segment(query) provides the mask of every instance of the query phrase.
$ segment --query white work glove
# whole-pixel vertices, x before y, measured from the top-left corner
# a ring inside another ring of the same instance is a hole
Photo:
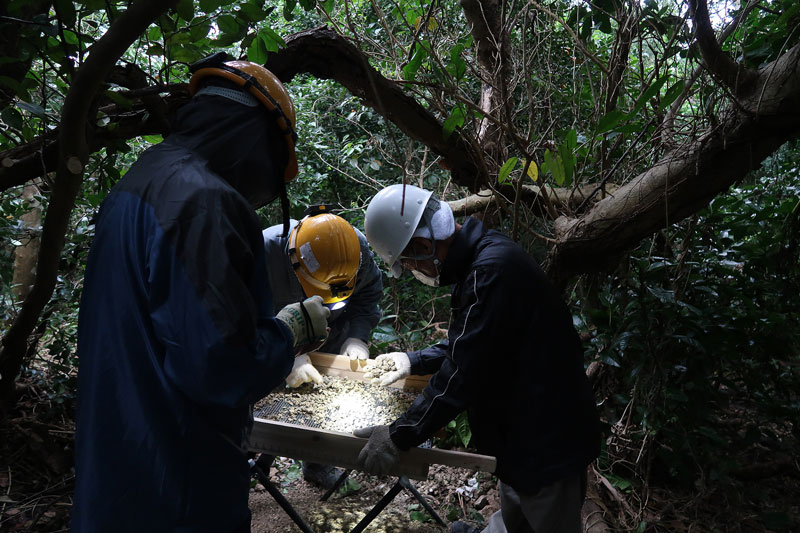
[[[362,470],[369,473],[380,476],[388,473],[398,460],[400,452],[400,450],[390,438],[389,426],[385,425],[378,425],[353,430],[355,436],[369,439],[360,452],[357,459],[357,463]]]
[[[366,370],[366,376],[373,383],[377,383],[383,386],[389,385],[410,375],[411,363],[406,353],[402,352],[393,352],[379,355],[374,360],[367,363]]]
[[[369,356],[368,344],[359,338],[351,337],[345,340],[341,348],[341,355],[347,355],[352,360],[366,360]]]
[[[330,315],[330,310],[323,305],[321,296],[316,295],[300,302],[287,305],[276,316],[291,330],[293,337],[294,347],[325,341],[328,335],[327,320]]]
[[[319,384],[323,383],[323,378],[313,365],[308,355],[304,354],[295,358],[294,364],[292,370],[286,379],[287,386],[291,388],[295,388],[305,383],[312,382]]]

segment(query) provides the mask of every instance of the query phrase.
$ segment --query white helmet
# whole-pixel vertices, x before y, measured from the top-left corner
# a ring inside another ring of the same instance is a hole
[[[376,194],[370,202],[367,208],[365,218],[365,231],[368,242],[389,268],[392,274],[397,278],[402,272],[402,267],[398,260],[401,253],[409,243],[422,217],[432,193],[412,185],[395,184],[385,188]]]

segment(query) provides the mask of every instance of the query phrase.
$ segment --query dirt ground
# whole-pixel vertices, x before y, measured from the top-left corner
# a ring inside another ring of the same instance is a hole
[[[326,502],[319,501],[325,491],[303,479],[299,466],[293,459],[277,458],[270,474],[271,482],[281,490],[292,505],[317,533],[349,532],[393,485],[396,478],[371,476],[353,471],[346,486]],[[428,479],[423,481],[412,480],[412,484],[427,500],[437,513],[449,525],[454,520],[465,520],[477,527],[482,527],[490,515],[499,508],[495,479],[490,475],[467,470],[435,465],[430,469]],[[427,514],[414,496],[405,489],[369,524],[365,531],[376,533],[440,533],[449,529],[439,525]],[[261,484],[257,484],[251,491],[252,533],[280,533],[300,530]]]
[[[620,491],[593,470],[584,507],[586,533],[622,531],[716,533],[800,532],[800,457],[795,432],[774,430],[770,439],[763,438],[754,443],[747,440],[743,428],[750,423],[750,413],[744,408],[730,412],[730,446],[719,451],[740,466],[724,479],[700,478],[694,487],[679,489],[654,476],[646,493]],[[17,404],[0,421],[0,532],[67,532],[74,489],[72,406],[60,404],[49,399],[45,390],[32,380],[25,387]],[[318,501],[324,491],[303,480],[300,465],[292,460],[278,457],[270,473],[273,482],[317,533],[349,531],[393,484],[393,480],[354,472],[347,486],[327,503]],[[488,517],[499,508],[495,479],[488,474],[434,465],[425,481],[412,481],[446,523],[467,519],[473,526],[483,527]],[[404,489],[365,531],[370,532],[440,533],[448,530],[433,521]],[[300,531],[266,491],[254,483],[250,500],[253,533]],[[601,519],[605,527],[595,527]]]

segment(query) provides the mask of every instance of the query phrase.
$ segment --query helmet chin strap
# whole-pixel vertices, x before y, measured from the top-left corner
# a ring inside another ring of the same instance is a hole
[[[286,186],[285,182],[281,179],[281,193],[280,191],[282,213],[283,221],[283,227],[282,238],[288,238],[288,235],[290,223],[290,205]]]

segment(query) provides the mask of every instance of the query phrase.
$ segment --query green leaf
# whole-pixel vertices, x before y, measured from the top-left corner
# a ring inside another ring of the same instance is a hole
[[[160,135],[145,135],[141,137],[144,141],[152,144],[156,144],[162,142],[164,138]]]
[[[293,12],[297,4],[297,0],[285,0],[283,13],[285,20],[290,21],[294,18]]]
[[[606,132],[610,130],[615,126],[622,120],[627,117],[627,114],[619,110],[613,110],[599,119],[596,133],[599,134]]]
[[[431,520],[430,515],[423,511],[419,511],[415,510],[410,512],[410,518],[412,521],[427,522]]]
[[[191,45],[184,45],[170,48],[170,55],[172,60],[185,63],[192,63],[202,58],[204,54],[198,47]]]
[[[498,183],[504,184],[508,179],[510,173],[514,168],[518,160],[518,157],[510,157],[502,166],[498,174]]]
[[[335,0],[325,0],[323,4],[323,9],[324,9],[326,13],[330,14],[332,13],[335,6]]]
[[[577,131],[573,128],[566,134],[566,139],[567,145],[570,150],[574,150],[577,145]]]
[[[565,180],[565,173],[563,163],[560,156],[558,154],[552,153],[549,149],[545,151],[545,161],[547,168],[559,186],[563,185]]]
[[[240,14],[245,18],[251,22],[258,22],[263,20],[266,16],[266,12],[258,5],[250,3],[244,3],[240,5]]]
[[[259,36],[264,40],[268,50],[271,51],[277,52],[279,48],[286,47],[286,43],[281,36],[269,27],[264,27],[259,30]]]
[[[194,17],[194,4],[193,0],[179,0],[176,6],[176,12],[183,20],[187,21],[191,21]]]
[[[316,5],[316,0],[299,0],[299,2],[301,6],[305,11],[309,11],[314,9]]]
[[[675,101],[678,96],[683,92],[685,85],[685,80],[680,80],[669,88],[664,96],[661,101],[660,105],[660,109],[664,109],[670,105]]]
[[[248,60],[258,64],[265,64],[268,55],[268,51],[264,40],[258,36],[258,38],[253,39],[253,40],[247,51]]]
[[[563,183],[570,185],[572,181],[575,163],[576,159],[567,143],[562,144],[559,148],[559,155],[561,159],[564,175]],[[562,186],[562,183],[558,184]]]
[[[647,288],[650,293],[654,296],[662,303],[673,303],[675,300],[673,291],[653,286],[648,286]]]
[[[122,109],[127,110],[133,108],[133,102],[129,99],[123,96],[117,92],[109,90],[105,92],[109,99]]]
[[[632,484],[629,480],[623,478],[609,473],[605,473],[606,478],[610,481],[613,486],[618,489],[624,491],[631,488]]]
[[[234,16],[226,14],[217,17],[216,21],[219,28],[221,32],[225,33],[236,34],[239,30],[239,24]]]
[[[421,43],[416,43],[415,51],[409,63],[404,66],[402,72],[403,78],[407,81],[412,81],[415,77],[422,63],[428,56],[428,49]]]
[[[12,107],[5,107],[0,114],[0,117],[5,124],[11,128],[17,130],[21,130],[24,122],[23,116],[16,108]]]
[[[71,0],[57,0],[53,3],[56,8],[58,16],[62,24],[69,27],[75,26],[76,20],[76,12],[74,4]]]
[[[595,27],[600,31],[606,34],[612,34],[613,32],[609,15],[607,13],[597,12],[595,14]]]
[[[355,480],[349,477],[345,481],[343,485],[339,487],[338,492],[341,496],[347,496],[356,493],[362,489],[361,485]]]
[[[665,74],[646,89],[639,98],[631,114],[633,115],[643,108],[646,103],[653,97],[658,94],[660,90],[669,78],[669,74]]]
[[[78,2],[78,3],[84,6],[87,11],[95,11],[103,9],[106,7],[106,0],[82,0]]]
[[[460,104],[452,109],[450,114],[443,124],[443,135],[446,140],[449,137],[457,127],[461,127],[463,125],[466,115],[464,106]]]
[[[217,9],[223,4],[222,0],[199,0],[198,5],[201,10],[206,13],[210,13]]]
[[[466,448],[469,444],[471,440],[472,435],[468,420],[468,416],[466,412],[462,412],[456,417],[455,422],[455,426],[456,432],[462,445]]]
[[[65,42],[72,45],[78,45],[80,42],[78,35],[74,32],[70,30],[65,29],[63,33]]]
[[[465,48],[462,44],[458,44],[450,50],[450,64],[446,67],[448,72],[457,80],[460,80],[464,75],[466,71],[466,62],[462,59],[461,54]]]
[[[196,42],[206,38],[210,30],[211,24],[206,22],[207,23],[200,23],[192,26],[190,30],[190,38],[192,42]]]
[[[45,115],[45,109],[39,105],[20,101],[16,103],[17,107],[21,108],[21,109],[30,113],[35,116],[44,117]]]

